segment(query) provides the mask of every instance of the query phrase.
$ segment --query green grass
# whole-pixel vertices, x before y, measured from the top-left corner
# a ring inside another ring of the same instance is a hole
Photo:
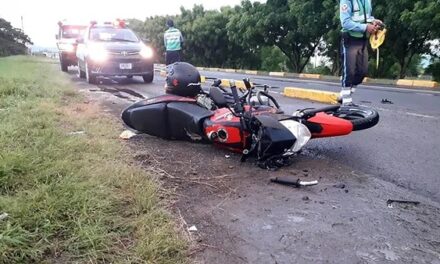
[[[185,263],[186,243],[179,235],[171,218],[162,208],[158,193],[159,185],[149,173],[131,164],[127,150],[117,137],[121,130],[121,125],[109,117],[100,115],[96,106],[87,104],[52,61],[20,56],[0,59],[0,214],[7,213],[8,217],[0,221],[0,263],[55,263],[76,262],[83,263]],[[73,131],[85,131],[83,135],[68,135]]]

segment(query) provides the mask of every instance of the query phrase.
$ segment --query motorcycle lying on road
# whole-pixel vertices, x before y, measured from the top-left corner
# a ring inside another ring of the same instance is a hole
[[[254,85],[247,79],[243,80],[245,88],[241,96],[234,81],[230,81],[230,92],[224,89],[219,81],[215,81],[206,93],[201,87],[200,75],[196,68],[186,63],[175,63],[168,71],[166,90],[167,94],[147,99],[137,102],[125,109],[122,113],[122,119],[127,126],[140,132],[166,139],[185,140],[210,142],[218,146],[242,154],[242,162],[250,157],[255,157],[258,165],[264,168],[276,168],[289,164],[291,159],[311,138],[333,137],[347,135],[354,131],[366,129],[375,126],[379,120],[379,116],[376,110],[362,107],[334,105],[316,109],[311,108],[301,109],[290,115],[284,114],[275,98],[268,93],[269,86],[265,85],[261,86]],[[259,86],[265,89],[258,90]]]

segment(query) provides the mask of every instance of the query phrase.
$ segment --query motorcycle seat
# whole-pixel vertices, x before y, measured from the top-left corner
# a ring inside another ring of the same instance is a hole
[[[223,93],[220,88],[216,87],[211,87],[209,91],[209,95],[210,97],[219,108],[226,107],[227,105],[227,101]]]

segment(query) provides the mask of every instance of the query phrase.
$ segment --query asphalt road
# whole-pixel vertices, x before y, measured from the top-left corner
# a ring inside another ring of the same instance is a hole
[[[440,201],[440,132],[440,91],[424,89],[422,90],[393,87],[367,86],[359,86],[354,97],[355,102],[379,110],[381,120],[378,125],[371,129],[354,133],[348,136],[337,138],[314,140],[307,145],[303,155],[321,159],[335,168],[342,164],[358,171],[393,183],[438,202]],[[153,84],[144,84],[141,78],[125,79],[126,78],[103,79],[101,84],[97,85],[96,92],[106,92],[133,102],[141,99],[156,96],[164,93],[164,78],[156,74]],[[211,72],[201,72],[205,76],[230,79],[241,79],[245,77],[251,77],[254,82],[283,87],[291,86],[331,91],[338,91],[340,86],[336,83],[310,80],[276,78],[263,76],[246,76],[242,74]],[[321,106],[321,104],[284,97],[281,90],[274,90],[273,94],[280,103],[283,109],[288,113],[300,108]],[[381,104],[382,99],[389,99],[394,104]],[[71,71],[73,81],[82,82],[76,77]]]

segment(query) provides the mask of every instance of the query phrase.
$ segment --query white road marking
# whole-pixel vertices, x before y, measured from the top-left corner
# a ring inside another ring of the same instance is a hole
[[[404,112],[396,110],[394,110],[378,107],[373,107],[374,109],[382,111],[392,112],[403,113],[407,115],[418,117],[433,119],[439,119],[439,117],[428,115],[421,114],[410,112]],[[365,107],[372,107],[370,106],[364,105],[360,105],[360,106]]]
[[[412,116],[427,118],[436,119],[438,119],[438,117],[427,115],[420,114],[408,112],[405,113]]]
[[[415,94],[427,96],[434,96],[434,94],[427,93],[423,93],[417,92]]]

